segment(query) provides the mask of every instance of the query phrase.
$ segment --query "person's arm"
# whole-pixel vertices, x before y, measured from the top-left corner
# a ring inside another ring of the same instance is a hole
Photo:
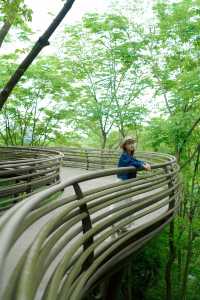
[[[120,158],[119,162],[118,167],[124,167],[133,166],[138,169],[151,170],[151,166],[143,161],[135,159],[134,157],[130,157],[128,154],[124,153],[123,153]]]
[[[145,162],[134,158],[131,158],[131,165],[137,167],[135,168],[142,170],[140,169],[145,169],[144,166],[145,166]]]
[[[140,161],[134,158],[129,156],[128,154],[124,153],[123,153],[120,158],[118,166],[120,167],[124,167],[133,166],[137,168],[137,169],[141,169],[141,168],[143,169],[144,162],[142,161]]]
[[[135,164],[138,164],[138,169],[142,169],[148,171],[152,170],[151,169],[151,165],[143,161],[135,159],[134,157],[133,159]],[[140,164],[141,166],[142,167],[139,166]]]

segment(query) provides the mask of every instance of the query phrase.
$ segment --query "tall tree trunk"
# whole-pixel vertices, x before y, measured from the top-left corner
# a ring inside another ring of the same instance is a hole
[[[126,135],[126,134],[124,130],[124,128],[122,128],[120,132],[121,132],[121,135],[124,139]]]
[[[10,29],[12,24],[8,21],[5,20],[3,25],[1,29],[0,30],[0,49],[2,45],[2,44]]]
[[[182,257],[183,253],[182,253],[181,249],[178,249],[177,253],[178,267],[178,278],[179,290],[181,290],[182,273]]]
[[[128,275],[127,273],[128,277],[127,275],[128,279],[127,281],[128,285],[128,299],[126,300],[131,300],[133,299],[132,290],[132,277],[131,279],[132,274],[132,270],[131,266],[132,268],[131,262],[127,267],[127,271]]]
[[[175,253],[174,238],[174,222],[173,220],[170,224],[169,237],[169,255],[168,260],[166,266],[165,273],[166,291],[166,300],[172,300],[172,277],[171,279],[172,273],[172,269],[173,263],[175,259],[176,255]]]
[[[122,270],[117,272],[110,277],[107,282],[107,287],[106,292],[104,296],[103,300],[116,300],[118,299],[120,287],[123,275],[123,274]]]
[[[25,72],[34,60],[45,46],[49,45],[49,41],[48,41],[50,37],[53,33],[71,8],[75,0],[67,0],[63,7],[57,16],[53,21],[48,28],[35,44],[31,51],[27,56],[22,62],[17,69],[6,85],[0,93],[0,111],[11,93],[13,89],[16,85]]]
[[[2,44],[8,33],[15,20],[16,19],[20,4],[20,1],[12,0],[9,1],[9,5],[15,4],[14,5],[15,7],[13,13],[12,11],[12,16],[9,17],[9,20],[5,17],[3,25],[0,31],[0,49],[2,45]]]
[[[183,277],[181,289],[181,294],[180,299],[182,300],[186,300],[186,296],[187,288],[188,279],[189,265],[191,260],[192,254],[192,223],[190,222],[189,226],[188,235],[187,252],[185,266],[183,272]]]
[[[105,132],[102,132],[102,141],[101,148],[104,149],[105,149],[107,140],[107,136]]]
[[[193,233],[193,220],[195,215],[195,211],[199,204],[196,201],[194,197],[195,182],[198,177],[197,176],[199,172],[200,148],[198,151],[194,169],[193,177],[192,179],[191,194],[189,217],[188,239],[187,245],[187,249],[186,260],[183,272],[183,278],[181,290],[181,295],[180,299],[182,300],[186,300],[187,286],[188,280],[189,266],[191,261],[192,253],[192,249],[193,243],[192,243],[194,238]]]

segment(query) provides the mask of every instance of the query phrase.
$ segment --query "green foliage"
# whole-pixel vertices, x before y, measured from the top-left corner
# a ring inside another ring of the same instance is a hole
[[[32,11],[31,9],[27,7],[24,0],[12,0],[14,1],[6,0],[1,0],[0,3],[0,20],[2,20],[6,19],[12,24],[16,26],[20,25],[24,25],[24,21],[31,21],[32,19]]]
[[[64,44],[64,58],[68,67],[71,68],[76,84],[81,86],[82,92],[75,101],[79,104],[77,114],[83,117],[84,124],[94,124],[89,128],[97,130],[102,137],[102,147],[105,147],[108,136],[114,127],[118,128],[121,135],[124,136],[132,124],[136,126],[142,123],[146,110],[138,101],[148,83],[148,79],[143,71],[141,67],[142,57],[142,51],[144,45],[139,28],[129,23],[127,19],[123,16],[107,14],[103,15],[91,14],[85,16],[82,23],[75,27],[67,27],[65,30],[67,38]],[[90,135],[94,134],[91,131]]]
[[[9,41],[8,34],[10,33],[10,29],[14,29],[13,28],[17,29],[16,33],[17,33],[18,38],[23,41],[29,40],[29,36],[27,36],[31,33],[31,29],[28,27],[28,23],[32,20],[32,15],[33,11],[27,6],[24,0],[0,0],[0,42],[1,44],[4,40]]]
[[[32,66],[15,89],[10,99],[2,111],[0,115],[1,130],[0,137],[3,143],[8,144],[18,144],[22,145],[26,144],[37,145],[44,145],[56,139],[57,135],[59,136],[62,127],[71,124],[71,119],[74,115],[73,110],[70,106],[70,101],[67,106],[65,104],[67,100],[71,99],[70,86],[67,81],[63,81],[63,78],[69,78],[69,73],[63,69],[60,61],[55,57],[50,56],[39,59]],[[15,55],[5,55],[3,60],[1,61],[2,65],[1,72],[7,78],[9,69],[4,61],[9,59],[11,63],[10,66],[11,70],[18,55],[16,52]],[[62,129],[64,134],[66,130]]]
[[[199,204],[200,194],[200,174],[199,170],[200,112],[199,58],[200,38],[200,0],[181,0],[179,1],[156,1],[154,8],[154,23],[148,32],[130,18],[130,10],[125,16],[120,13],[100,15],[96,13],[85,15],[79,24],[66,27],[61,38],[57,55],[41,56],[25,74],[11,96],[9,101],[0,115],[0,142],[6,144],[56,145],[118,149],[120,138],[127,134],[135,135],[139,141],[139,150],[165,152],[176,156],[181,167],[182,201],[180,212],[175,222],[175,230],[173,238],[175,253],[171,267],[171,288],[172,296],[170,300],[183,299],[198,300],[200,279],[199,264],[200,234],[199,230],[200,208]],[[166,265],[171,254],[168,248],[169,237],[167,230],[154,240],[142,251],[133,257],[131,264],[131,277],[129,271],[125,272],[122,287],[121,299],[127,299],[127,289],[131,287],[133,296],[137,299],[160,300],[166,297]],[[6,19],[14,28],[18,28],[22,38],[27,38],[27,22],[31,20],[31,12],[23,0],[9,1],[0,1],[0,21],[3,25]],[[0,56],[0,88],[2,88],[15,69],[19,60],[25,49],[18,50]],[[151,109],[149,105],[143,105],[143,98],[147,88],[153,90],[152,105],[157,107],[161,115],[156,117],[147,116]]]
[[[164,270],[167,257],[167,229],[158,236],[151,241],[142,249],[136,253],[132,256],[129,262],[129,266],[127,266],[124,272],[121,288],[121,294],[119,299],[130,299],[126,296],[128,293],[127,288],[131,286],[131,293],[133,299],[140,299],[159,300],[163,298],[164,294],[164,280],[162,277]]]

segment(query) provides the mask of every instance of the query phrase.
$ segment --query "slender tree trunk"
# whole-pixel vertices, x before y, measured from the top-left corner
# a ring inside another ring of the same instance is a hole
[[[178,276],[179,290],[181,290],[182,273],[182,255],[183,255],[181,250],[180,248],[177,252],[178,266]]]
[[[120,133],[121,131],[121,135],[124,139],[126,135],[126,134],[123,127],[122,126]]]
[[[5,18],[4,21],[2,28],[0,30],[0,49],[4,41],[4,39],[5,39],[13,24],[15,20],[19,9],[20,3],[20,1],[12,0],[11,0],[9,4],[10,5],[14,4],[15,2],[15,8],[12,14],[12,16],[10,16],[9,20]]]
[[[172,269],[173,263],[175,259],[176,255],[175,253],[174,238],[174,222],[173,220],[170,224],[169,237],[169,255],[168,260],[166,266],[165,273],[166,291],[166,300],[172,300],[172,277],[171,279],[172,273]]]
[[[123,126],[120,125],[118,128],[119,132],[121,138],[125,138],[126,134],[124,130]]]
[[[35,104],[34,109],[33,120],[32,133],[31,146],[33,146],[35,141],[35,133],[37,118],[37,111],[38,107],[37,103],[38,105],[37,98]]]
[[[118,271],[118,272],[112,275],[109,279],[107,283],[107,287],[105,295],[103,300],[117,300],[120,288],[122,278],[123,274],[123,272],[122,271]]]
[[[128,284],[128,300],[132,300],[133,299],[132,290],[132,277],[131,279],[132,272],[131,265],[132,267],[131,263],[127,266]]]
[[[102,139],[101,148],[104,149],[105,149],[107,141],[107,136],[106,132],[102,130]]]
[[[5,20],[3,25],[1,29],[0,30],[0,49],[2,45],[4,40],[8,33],[10,29],[12,24],[8,21]]]
[[[135,130],[135,134],[136,136],[135,135],[136,138],[137,143],[139,139],[138,129],[136,124],[134,124]]]
[[[4,115],[6,133],[8,144],[9,144],[13,145],[17,143],[14,142],[14,136],[11,131],[11,128],[9,120],[9,115],[8,117],[7,113],[5,108]]]
[[[0,111],[11,93],[13,89],[16,85],[25,72],[32,63],[33,61],[38,55],[45,46],[49,45],[49,39],[50,37],[61,22],[65,16],[71,8],[75,0],[67,0],[63,7],[57,16],[53,21],[48,28],[35,44],[31,51],[19,66],[8,82],[0,93]]]
[[[3,141],[5,145],[8,145],[8,139],[7,135],[3,135],[1,131],[0,132],[0,136]]]
[[[181,294],[180,299],[182,300],[186,300],[186,296],[187,288],[188,279],[189,265],[191,260],[192,254],[192,224],[190,221],[188,235],[187,251],[186,260],[183,272],[183,277],[181,289]]]
[[[186,260],[183,272],[183,279],[181,289],[181,295],[180,299],[182,300],[186,300],[187,289],[188,279],[189,267],[191,260],[192,254],[193,238],[194,240],[193,233],[193,220],[195,215],[195,211],[199,204],[195,201],[194,194],[195,182],[198,177],[199,166],[200,152],[200,151],[198,151],[194,169],[194,173],[192,179],[191,193],[189,217],[188,239],[187,245],[187,249]]]

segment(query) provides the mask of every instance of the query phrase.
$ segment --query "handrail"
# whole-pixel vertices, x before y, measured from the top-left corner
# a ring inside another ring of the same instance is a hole
[[[50,300],[76,300],[83,299],[91,288],[97,284],[116,267],[122,264],[129,256],[162,230],[174,217],[179,207],[180,199],[180,189],[178,173],[179,169],[173,156],[151,153],[148,158],[158,160],[158,164],[153,164],[151,172],[141,172],[137,178],[120,182],[118,181],[111,183],[109,177],[120,173],[133,172],[134,167],[107,169],[89,173],[60,183],[23,200],[5,213],[0,219],[0,300],[33,300],[37,299]],[[9,262],[15,250],[20,243],[24,243],[24,239],[28,230],[34,233],[33,229],[36,224],[40,227],[32,237],[18,256],[14,265],[10,266]],[[100,184],[93,188],[86,189],[92,180],[102,179]],[[128,225],[132,226],[128,231],[118,236],[119,229]],[[132,203],[123,203],[126,199],[132,197]]]
[[[116,166],[120,153],[119,151],[110,150],[106,149],[102,150],[94,149],[81,148],[77,149],[78,148],[60,147],[54,147],[50,149],[53,149],[62,152],[64,156],[63,161],[63,165],[67,167],[72,167],[76,168],[77,167],[89,170],[104,169],[111,168]],[[162,164],[170,164],[173,160],[175,163],[175,157],[168,154],[157,153],[153,152],[140,152],[142,151],[136,153],[139,159],[144,159],[148,161],[157,165]]]
[[[63,158],[63,154],[57,151],[48,149],[33,148],[21,147],[5,147],[1,146],[0,149],[0,213],[6,210],[29,195],[34,193],[47,185],[52,185],[58,183],[60,180],[60,175],[59,175],[61,159]]]

